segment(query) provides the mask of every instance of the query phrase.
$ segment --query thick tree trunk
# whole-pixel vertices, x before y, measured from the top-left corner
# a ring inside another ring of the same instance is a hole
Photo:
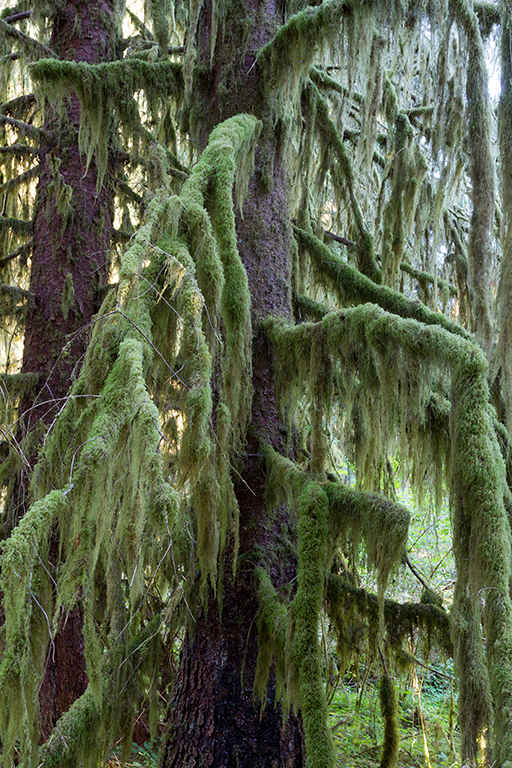
[[[78,135],[80,120],[80,104],[74,94],[60,109],[46,105],[44,127],[54,138],[53,144],[40,147],[41,167],[35,205],[30,285],[35,300],[26,317],[22,371],[40,374],[40,390],[35,397],[20,404],[25,434],[36,428],[39,422],[48,425],[62,407],[76,368],[85,353],[88,338],[87,325],[99,308],[99,288],[107,280],[113,213],[113,192],[111,179],[105,178],[99,189],[94,160],[87,171],[85,157],[79,152]],[[96,0],[92,3],[81,0],[70,0],[56,12],[50,45],[59,58],[96,63],[112,58],[114,45],[112,31],[115,0]],[[26,509],[16,510],[19,517]]]
[[[20,402],[22,436],[33,434],[30,443],[30,464],[36,460],[39,440],[63,406],[75,372],[82,360],[89,336],[87,327],[100,305],[98,288],[107,281],[113,214],[112,181],[106,177],[99,190],[95,162],[86,170],[85,157],[79,152],[78,133],[80,121],[80,103],[74,94],[60,109],[46,105],[44,128],[54,136],[54,144],[40,147],[41,169],[35,204],[30,289],[35,299],[26,316],[22,371],[39,374],[39,387],[35,397]],[[48,737],[56,721],[86,689],[87,678],[83,653],[82,620],[79,609],[75,608],[62,621],[47,659],[45,675],[40,692],[42,741]],[[56,11],[50,45],[59,58],[96,63],[113,58],[115,41],[114,0],[70,0]],[[23,474],[16,487],[7,528],[11,529],[25,513],[30,498]],[[57,564],[59,544],[53,540],[50,549],[51,563]]]
[[[282,543],[296,537],[285,508],[271,514],[265,506],[265,466],[260,454],[261,443],[271,444],[277,451],[284,451],[284,431],[278,417],[271,350],[261,330],[261,321],[270,314],[291,319],[290,261],[291,245],[288,181],[278,134],[274,129],[272,111],[262,99],[261,76],[254,54],[271,38],[283,20],[277,3],[249,0],[232,14],[218,34],[210,77],[204,79],[197,103],[208,108],[198,115],[198,146],[203,149],[215,124],[241,112],[253,113],[265,123],[256,153],[256,168],[237,228],[238,246],[248,277],[251,298],[253,329],[253,403],[242,476],[236,489],[240,512],[240,546],[236,578],[232,578],[231,563],[226,561],[221,614],[215,597],[211,597],[208,611],[201,610],[183,648],[175,694],[169,708],[169,736],[163,756],[163,768],[211,766],[215,768],[302,768],[305,760],[300,719],[292,715],[284,724],[279,705],[275,706],[275,682],[270,677],[267,703],[263,711],[252,695],[257,656],[257,597],[253,566],[264,564],[276,589],[293,582],[296,574],[293,559],[278,557]],[[199,19],[199,63],[210,66],[211,4],[207,2]],[[247,22],[250,17],[255,23],[247,36]]]

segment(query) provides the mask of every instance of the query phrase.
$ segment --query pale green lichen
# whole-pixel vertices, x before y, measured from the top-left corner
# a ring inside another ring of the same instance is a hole
[[[53,59],[45,59],[31,64],[30,73],[39,91],[47,98],[58,101],[66,97],[71,89],[76,90],[82,107],[79,139],[80,149],[86,153],[88,166],[95,152],[98,166],[98,185],[100,186],[107,169],[109,145],[118,118],[134,131],[140,123],[137,106],[133,100],[134,93],[143,87],[150,109],[155,113],[169,95],[179,98],[181,93],[181,65],[168,61],[146,62],[139,59],[129,59],[92,65],[84,62],[60,61]]]
[[[482,660],[471,653],[472,665],[480,668],[479,676],[483,679],[489,674],[493,700],[500,708],[501,715],[494,749],[500,760],[505,760],[511,749],[507,726],[512,689],[512,672],[508,660],[512,652],[512,607],[509,594],[510,568],[510,538],[507,512],[504,504],[505,488],[505,469],[494,430],[494,419],[489,403],[485,357],[475,344],[436,325],[421,325],[415,321],[394,316],[373,305],[362,305],[326,315],[320,323],[294,327],[281,320],[268,321],[267,328],[280,354],[286,381],[294,373],[296,388],[301,375],[310,375],[304,365],[308,349],[320,326],[324,329],[327,348],[334,359],[344,359],[344,348],[351,357],[359,346],[373,353],[373,358],[366,357],[369,367],[365,370],[360,367],[365,358],[359,356],[359,376],[366,375],[366,388],[377,393],[381,382],[383,386],[380,424],[375,419],[375,397],[372,402],[372,415],[367,424],[375,446],[381,446],[397,427],[392,428],[393,413],[404,413],[408,401],[403,399],[404,384],[392,393],[392,381],[387,374],[401,357],[396,355],[398,348],[407,358],[407,387],[412,398],[409,425],[421,420],[421,411],[429,400],[428,369],[441,363],[451,371],[452,385],[451,401],[452,415],[451,504],[454,517],[454,548],[458,572],[455,612],[468,596],[468,589],[473,596],[486,589],[485,620],[488,639],[488,673]],[[487,713],[477,716],[482,698],[463,695],[460,707],[466,719],[466,738],[473,742],[479,737],[469,724],[476,723],[478,733],[487,721]],[[469,646],[463,642],[459,623],[455,622],[453,628],[457,662],[462,670],[469,662]],[[375,458],[368,464],[369,453],[367,449],[357,461],[363,460],[362,477],[375,468]],[[386,372],[379,368],[382,361],[386,363]],[[401,378],[395,373],[395,388]],[[353,365],[341,367],[345,371],[352,369]],[[403,367],[399,362],[396,373]],[[418,432],[414,439],[422,439]]]

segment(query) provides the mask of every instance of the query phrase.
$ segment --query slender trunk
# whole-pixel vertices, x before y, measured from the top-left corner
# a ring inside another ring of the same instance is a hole
[[[169,737],[163,755],[163,768],[206,765],[216,768],[272,768],[279,767],[303,768],[304,754],[300,719],[292,715],[284,724],[280,707],[275,705],[275,682],[270,676],[267,703],[263,710],[252,695],[257,656],[257,596],[253,566],[264,561],[276,589],[293,582],[296,574],[294,561],[277,556],[282,542],[297,537],[285,508],[271,514],[265,504],[265,466],[260,454],[261,442],[270,444],[277,450],[284,451],[284,431],[277,413],[272,352],[262,332],[261,321],[269,315],[292,318],[290,280],[291,237],[289,207],[289,186],[279,133],[273,129],[271,108],[263,101],[259,68],[254,55],[272,36],[283,21],[277,2],[249,0],[218,32],[213,63],[198,98],[198,104],[208,104],[208,110],[198,116],[198,145],[204,147],[215,124],[235,114],[246,112],[257,115],[264,123],[256,155],[256,168],[242,214],[237,223],[238,248],[248,275],[252,311],[253,333],[253,403],[241,481],[236,489],[240,513],[240,544],[237,573],[233,580],[229,561],[225,566],[221,614],[216,599],[212,596],[207,612],[201,609],[192,633],[185,641],[175,693],[169,708]],[[209,67],[212,7],[206,3],[199,21],[199,62]],[[253,27],[247,36],[247,17],[253,19]]]
[[[112,181],[106,177],[98,190],[97,170],[93,161],[88,169],[77,144],[81,105],[75,94],[59,108],[46,105],[44,128],[54,136],[54,143],[40,147],[41,166],[35,205],[30,287],[35,299],[26,316],[22,371],[39,374],[39,387],[35,397],[20,402],[22,436],[29,436],[29,460],[32,465],[36,459],[39,441],[64,404],[71,383],[85,352],[88,339],[87,327],[100,305],[99,288],[107,281],[113,213]],[[63,620],[48,654],[45,673],[40,692],[42,741],[47,738],[57,720],[84,691],[87,683],[83,646],[81,613],[76,607]],[[113,33],[115,0],[70,0],[56,11],[50,45],[59,58],[96,63],[113,57],[115,40]],[[11,529],[25,513],[29,500],[26,478],[22,474],[16,487],[6,528]],[[58,541],[50,544],[50,561],[56,566],[59,552]]]

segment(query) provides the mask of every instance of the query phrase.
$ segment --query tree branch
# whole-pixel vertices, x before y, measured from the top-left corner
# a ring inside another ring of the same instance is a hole
[[[10,179],[0,186],[0,194],[7,192],[16,187],[24,183],[32,180],[38,176],[40,171],[39,165],[36,164],[31,168],[15,177]]]
[[[32,243],[24,244],[11,253],[4,257],[0,259],[0,268],[4,266],[11,261],[19,257],[23,257],[29,255],[32,249]]]
[[[42,58],[49,58],[56,59],[58,58],[52,49],[26,34],[14,28],[4,20],[0,19],[0,34],[6,35],[15,38],[26,50],[35,54],[37,59]]]
[[[54,142],[54,137],[51,133],[19,120],[12,118],[0,113],[0,124],[8,125],[18,131],[21,135],[25,135],[40,143],[43,140],[52,143]]]
[[[32,15],[32,11],[24,11],[15,13],[10,16],[4,18],[3,21],[8,24],[12,24],[30,17]]]
[[[4,146],[0,146],[0,154],[12,154],[17,156],[38,155],[40,150],[38,148],[23,144],[17,143],[13,143],[15,144]]]

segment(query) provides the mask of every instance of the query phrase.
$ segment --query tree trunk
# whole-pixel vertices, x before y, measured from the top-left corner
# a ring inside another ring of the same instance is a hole
[[[94,160],[87,169],[84,155],[79,150],[80,103],[75,94],[60,107],[45,106],[44,129],[53,135],[55,141],[40,148],[41,166],[35,204],[30,289],[35,299],[26,316],[22,372],[39,374],[39,386],[35,397],[20,402],[22,436],[29,436],[29,463],[34,463],[41,438],[64,405],[70,385],[85,353],[89,336],[87,327],[100,305],[99,287],[107,282],[113,215],[112,179],[105,178],[99,189],[97,172]],[[82,620],[79,608],[74,608],[62,621],[47,658],[45,675],[40,692],[41,718],[41,740],[46,740],[57,720],[86,689],[87,678],[83,653]],[[59,58],[96,63],[113,58],[114,51],[114,0],[70,0],[57,10],[53,25],[50,45]],[[16,486],[6,528],[12,529],[26,511],[30,494],[23,473]],[[60,547],[55,539],[50,546],[50,562],[56,566]]]
[[[253,333],[253,402],[242,475],[236,491],[240,512],[240,546],[236,576],[233,580],[229,556],[225,561],[221,611],[215,597],[211,597],[207,611],[200,609],[196,624],[189,631],[184,645],[175,692],[169,708],[169,734],[162,763],[165,768],[211,766],[215,768],[302,768],[305,759],[300,718],[292,715],[284,724],[280,706],[275,704],[275,681],[270,678],[265,709],[252,696],[257,657],[257,593],[254,577],[254,565],[264,564],[277,590],[296,579],[295,561],[279,557],[279,548],[296,533],[285,508],[272,513],[265,507],[265,464],[260,452],[262,442],[283,453],[285,432],[279,420],[276,402],[272,352],[260,326],[267,315],[292,317],[290,279],[291,234],[289,220],[289,187],[279,132],[272,123],[273,111],[262,95],[261,73],[254,54],[270,39],[283,21],[277,2],[249,0],[231,12],[215,43],[215,55],[210,68],[212,9],[210,2],[204,5],[199,22],[198,62],[210,69],[210,75],[197,84],[199,133],[196,140],[202,150],[215,124],[241,112],[255,114],[264,124],[255,157],[256,167],[237,227],[238,248],[248,276],[251,298]],[[247,19],[252,18],[253,27],[247,36]]]

